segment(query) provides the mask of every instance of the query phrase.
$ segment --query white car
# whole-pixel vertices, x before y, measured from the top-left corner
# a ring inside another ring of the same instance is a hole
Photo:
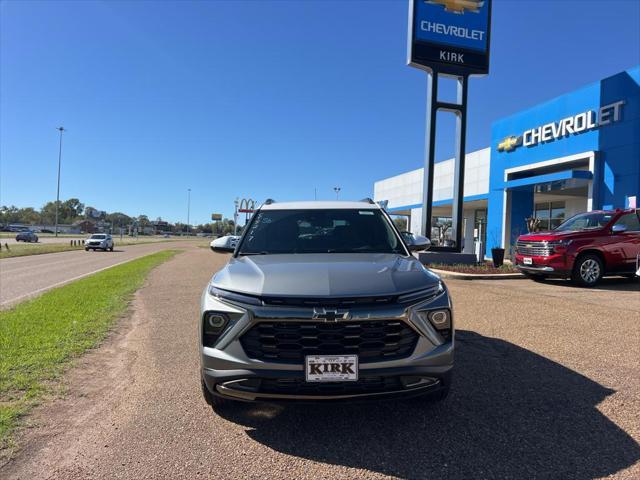
[[[228,236],[223,236],[213,240],[210,244],[211,251],[215,251],[214,248],[224,248],[235,249],[240,238],[240,236],[230,235],[226,235]]]
[[[92,236],[84,241],[85,251],[100,249],[104,251],[110,250],[109,251],[113,252],[114,247],[114,243],[111,235],[107,234],[93,234]]]

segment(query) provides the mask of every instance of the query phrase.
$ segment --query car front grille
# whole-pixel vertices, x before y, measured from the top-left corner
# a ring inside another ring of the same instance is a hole
[[[516,246],[518,254],[524,255],[535,256],[550,256],[553,251],[547,242],[537,241],[518,241]]]
[[[371,394],[398,391],[405,389],[399,377],[363,376],[356,381],[348,382],[326,382],[308,383],[301,379],[262,379],[259,391],[266,394],[301,395],[352,395]]]
[[[375,320],[377,321],[354,322],[350,321],[333,323],[323,322],[259,322],[241,337],[240,341],[247,355],[251,358],[266,361],[302,364],[306,355],[339,355],[358,354],[360,363],[387,361],[407,357],[414,351],[419,335],[403,321],[393,320]]]

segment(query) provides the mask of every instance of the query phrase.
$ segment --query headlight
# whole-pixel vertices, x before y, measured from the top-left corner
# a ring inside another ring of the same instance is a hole
[[[562,253],[566,252],[567,247],[572,243],[572,240],[558,240],[560,241],[556,241],[548,242],[548,246],[556,253]]]
[[[452,330],[451,313],[449,309],[437,309],[439,310],[421,311],[416,312],[419,317],[424,321],[428,321],[438,332],[446,342],[451,339]]]
[[[248,295],[240,294],[233,292],[217,288],[210,284],[208,291],[209,294],[217,298],[228,301],[233,303],[237,303],[253,305],[263,305],[259,298]]]
[[[204,318],[204,327],[203,325],[205,335],[219,335],[224,329],[228,322],[228,318],[224,314],[213,312],[206,312]]]
[[[436,297],[444,293],[446,289],[442,281],[439,281],[436,289],[432,286],[426,289],[401,295],[397,298],[399,303],[414,303],[421,300]]]
[[[202,324],[202,342],[205,347],[214,347],[217,342],[227,330],[228,330],[242,317],[243,313],[227,313],[212,311],[207,311],[203,313]]]

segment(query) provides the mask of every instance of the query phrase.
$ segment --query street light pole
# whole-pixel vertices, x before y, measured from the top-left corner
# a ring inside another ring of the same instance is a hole
[[[239,200],[237,197],[234,202],[235,206],[234,219],[234,235],[237,236],[237,232],[238,212]]]
[[[336,194],[336,200],[340,199],[339,198],[339,193],[341,189],[341,187],[334,187],[334,190]]]
[[[62,133],[66,130],[61,126],[56,129],[60,131],[59,140],[59,155],[58,164],[57,187],[57,192],[55,208],[55,236],[58,237],[58,229],[59,207],[60,180],[61,166],[61,162],[62,140]]]
[[[189,187],[188,192],[188,203],[187,222],[187,234],[190,235],[190,194],[191,190]]]

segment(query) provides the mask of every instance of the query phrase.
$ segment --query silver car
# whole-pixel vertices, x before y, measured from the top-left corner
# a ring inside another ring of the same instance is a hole
[[[92,236],[84,241],[84,246],[86,251],[99,249],[105,251],[109,250],[109,251],[113,252],[114,246],[114,242],[111,235],[107,234],[93,234]]]
[[[214,275],[202,295],[199,328],[202,387],[205,400],[217,409],[231,400],[250,401],[319,401],[373,399],[428,395],[431,399],[444,399],[449,392],[453,362],[454,340],[452,305],[445,284],[411,255],[411,251],[425,249],[429,241],[423,237],[401,235],[385,211],[371,200],[360,202],[313,202],[279,203],[268,201],[254,213],[236,248],[213,246],[216,252],[234,252],[225,267]]]

